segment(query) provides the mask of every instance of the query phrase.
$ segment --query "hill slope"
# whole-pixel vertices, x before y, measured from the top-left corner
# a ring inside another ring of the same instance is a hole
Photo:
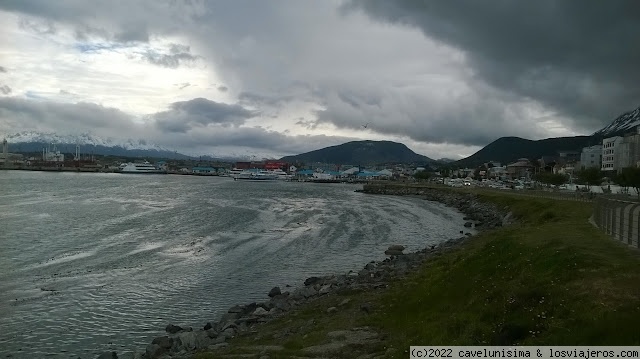
[[[434,161],[426,156],[417,154],[408,148],[404,144],[388,141],[368,141],[354,141],[339,145],[324,148],[293,156],[285,156],[280,161],[313,163],[315,162],[341,164],[361,165],[387,163],[420,163],[425,164]]]
[[[498,161],[504,164],[515,161],[520,158],[538,159],[544,156],[556,156],[558,151],[581,151],[582,148],[599,143],[597,138],[589,136],[577,136],[575,137],[566,137],[552,138],[534,141],[516,137],[503,137],[496,140],[472,155],[461,160],[456,161],[454,165],[463,166],[476,166],[489,161]]]

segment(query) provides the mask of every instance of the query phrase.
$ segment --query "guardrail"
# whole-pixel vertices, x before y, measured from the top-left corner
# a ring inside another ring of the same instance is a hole
[[[599,197],[595,203],[594,210],[593,219],[596,225],[604,232],[613,238],[638,249],[639,245],[640,223],[640,202],[603,197]]]

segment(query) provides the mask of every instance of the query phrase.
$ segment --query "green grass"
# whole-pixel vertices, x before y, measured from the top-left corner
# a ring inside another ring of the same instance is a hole
[[[638,251],[614,241],[587,222],[593,211],[590,203],[519,197],[514,195],[474,190],[482,199],[510,209],[518,220],[517,224],[478,235],[461,247],[431,260],[415,273],[385,290],[329,296],[318,300],[282,319],[267,324],[260,331],[259,343],[284,345],[285,351],[273,357],[286,357],[296,354],[298,349],[325,342],[327,331],[367,325],[375,328],[386,336],[380,351],[387,347],[401,349],[393,357],[406,357],[405,350],[414,345],[640,345],[640,269]],[[275,340],[268,333],[277,333],[289,328],[298,328],[312,317],[318,322],[309,331],[294,333],[287,338]],[[347,308],[329,316],[324,310],[348,297],[353,299]],[[232,340],[233,347],[254,342],[256,334]],[[374,310],[369,316],[358,309],[361,302],[369,302]],[[216,358],[210,354],[203,354],[197,358]],[[354,353],[345,353],[345,358]]]

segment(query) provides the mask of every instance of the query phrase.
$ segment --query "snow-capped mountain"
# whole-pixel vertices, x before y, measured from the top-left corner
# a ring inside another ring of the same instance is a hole
[[[621,135],[632,130],[636,126],[640,125],[640,107],[632,111],[630,111],[621,115],[617,118],[609,125],[595,132],[592,136],[605,138],[614,136]]]
[[[55,144],[56,149],[64,153],[75,153],[76,145],[79,145],[81,154],[89,154],[134,157],[149,158],[192,159],[232,161],[254,161],[266,158],[277,158],[272,154],[264,154],[247,147],[216,148],[216,154],[212,156],[201,153],[181,153],[157,145],[141,139],[126,139],[126,140],[101,137],[90,133],[70,134],[62,134],[27,131],[4,136],[9,143],[11,151],[39,153],[45,148],[52,150]]]
[[[118,140],[110,138],[105,138],[88,133],[62,135],[54,133],[47,133],[32,131],[27,131],[8,135],[5,137],[9,143],[11,150],[17,152],[34,152],[39,153],[45,148],[53,149],[53,145],[58,150],[64,153],[75,153],[76,145],[79,145],[81,154],[89,154],[134,157],[144,157],[182,159],[187,159],[192,157],[159,146],[140,139],[136,140],[134,139]]]
[[[146,150],[169,151],[169,150],[148,142],[141,139],[136,140],[132,139],[122,140],[117,140],[110,138],[104,138],[88,133],[61,135],[54,133],[47,133],[28,131],[9,135],[6,137],[9,143],[30,143],[34,142],[52,144],[76,144],[88,146],[120,147],[126,150]]]

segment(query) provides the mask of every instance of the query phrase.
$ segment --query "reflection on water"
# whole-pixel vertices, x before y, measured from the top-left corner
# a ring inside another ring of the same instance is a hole
[[[220,177],[146,176],[107,174],[51,173],[0,171],[0,187],[3,191],[0,213],[3,229],[0,233],[0,354],[29,358],[46,356],[93,358],[99,351],[144,348],[169,322],[197,327],[216,318],[233,304],[265,299],[269,289],[276,285],[297,285],[309,276],[359,269],[371,259],[384,259],[383,251],[391,244],[400,243],[413,250],[456,236],[462,228],[462,215],[441,205],[413,198],[370,196],[353,192],[359,186],[339,184],[237,182]]]

